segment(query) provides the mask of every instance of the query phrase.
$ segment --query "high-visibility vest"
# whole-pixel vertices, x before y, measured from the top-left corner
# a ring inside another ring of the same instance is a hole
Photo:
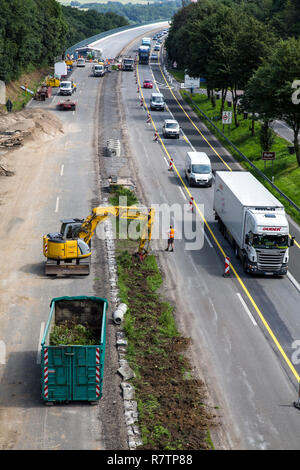
[[[173,228],[171,230],[170,228],[169,234],[169,238],[174,238],[174,236],[175,232]]]

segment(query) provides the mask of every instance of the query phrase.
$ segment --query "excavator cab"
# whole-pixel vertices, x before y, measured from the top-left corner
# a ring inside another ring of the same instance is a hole
[[[78,232],[79,232],[83,222],[84,222],[84,219],[80,219],[76,218],[74,219],[65,219],[61,220],[61,224],[62,222],[60,233],[64,239],[78,238]]]

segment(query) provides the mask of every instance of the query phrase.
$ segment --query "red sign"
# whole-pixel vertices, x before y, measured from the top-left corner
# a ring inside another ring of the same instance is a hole
[[[262,155],[262,160],[275,160],[275,152],[263,152]]]
[[[281,229],[281,227],[264,227],[263,230],[266,231],[280,231]]]

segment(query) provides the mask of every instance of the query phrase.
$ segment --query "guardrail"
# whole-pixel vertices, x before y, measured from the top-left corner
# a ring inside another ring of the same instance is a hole
[[[199,107],[191,98],[188,98],[192,104],[202,115],[226,141],[240,156],[241,158],[249,164],[258,175],[270,184],[272,188],[278,192],[299,214],[300,212],[300,207],[298,206],[287,196],[257,167],[234,145],[224,134],[213,122]]]
[[[115,28],[98,34],[91,37],[85,39],[68,48],[65,52],[65,55],[70,54],[70,55],[74,53],[77,48],[84,47],[92,43],[109,36],[118,32],[120,32],[136,28],[136,27],[145,26],[152,24],[156,22],[153,20],[148,22],[142,23],[138,23],[125,26],[119,28]],[[157,21],[157,23],[161,22],[168,21],[171,19],[169,18],[165,18],[167,19],[162,19]]]

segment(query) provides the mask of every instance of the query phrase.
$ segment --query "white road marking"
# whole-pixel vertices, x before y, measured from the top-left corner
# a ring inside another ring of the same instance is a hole
[[[62,177],[64,172],[64,166],[62,163],[61,168],[60,176]]]
[[[169,164],[165,156],[163,157],[165,161],[167,166],[169,167]]]
[[[179,187],[179,189],[184,199],[187,200],[186,196],[183,191],[181,187]]]
[[[247,314],[251,320],[254,325],[257,326],[257,324],[255,320],[247,306],[245,302],[240,293],[237,293],[237,295],[243,306]]]
[[[213,247],[213,246],[207,235],[204,230],[203,228],[202,230],[204,234],[204,236],[207,242],[212,249]]]
[[[59,202],[59,197],[57,197],[56,202],[55,212],[58,212]]]
[[[6,363],[6,346],[4,341],[0,340],[0,365],[5,365]]]
[[[41,363],[41,343],[44,332],[45,326],[45,322],[42,322],[41,324],[39,340],[38,345],[37,357],[36,358],[36,363],[39,364]]]
[[[297,281],[288,270],[287,275],[287,276],[289,279],[299,292],[300,292],[300,285]]]

